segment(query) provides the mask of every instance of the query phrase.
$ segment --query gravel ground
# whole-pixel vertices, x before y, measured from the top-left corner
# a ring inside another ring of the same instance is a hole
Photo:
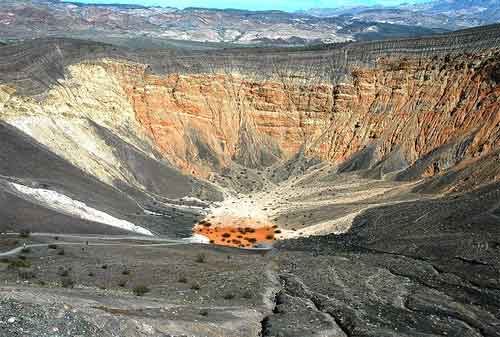
[[[44,306],[35,304],[22,303],[12,300],[0,300],[0,336],[5,337],[23,337],[27,336],[48,337],[73,337],[96,336],[103,337],[112,336],[105,331],[87,321],[79,314],[71,311],[70,307],[63,305]]]

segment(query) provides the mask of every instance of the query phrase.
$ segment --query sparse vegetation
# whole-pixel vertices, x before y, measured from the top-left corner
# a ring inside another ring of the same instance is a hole
[[[18,268],[29,268],[31,267],[31,263],[29,260],[23,259],[16,259],[9,262],[9,268],[17,269]]]
[[[133,293],[137,296],[142,296],[151,291],[150,290],[148,287],[147,287],[143,285],[140,285],[133,288]]]
[[[253,297],[253,293],[249,290],[244,290],[242,294],[242,298],[247,299],[252,299]]]
[[[61,286],[64,288],[73,288],[75,284],[74,280],[70,277],[69,276],[61,278]]]
[[[33,271],[29,270],[20,270],[19,269],[18,274],[21,279],[27,280],[35,278],[35,275]]]
[[[19,236],[23,238],[27,238],[30,237],[31,233],[29,230],[23,229],[25,230],[21,230],[19,233]]]
[[[235,295],[232,293],[228,293],[224,294],[223,298],[226,300],[231,300],[235,298]]]
[[[198,263],[202,263],[206,262],[206,254],[202,253],[199,253],[197,256],[195,261]]]

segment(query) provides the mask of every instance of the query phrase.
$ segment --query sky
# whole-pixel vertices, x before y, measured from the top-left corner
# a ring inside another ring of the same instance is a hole
[[[92,3],[120,3],[135,4],[149,6],[158,6],[182,8],[189,7],[222,8],[231,8],[255,10],[272,10],[270,9],[289,11],[294,11],[313,8],[333,8],[349,6],[366,5],[396,5],[402,3],[421,3],[429,0],[337,0],[68,0],[66,1]]]

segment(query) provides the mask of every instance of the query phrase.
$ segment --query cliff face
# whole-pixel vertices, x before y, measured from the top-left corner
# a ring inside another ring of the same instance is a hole
[[[197,175],[206,176],[211,170],[219,170],[235,160],[251,167],[267,165],[279,159],[287,159],[301,149],[308,155],[338,163],[344,161],[369,146],[373,164],[397,150],[409,165],[432,151],[448,143],[458,142],[462,145],[453,156],[450,165],[464,158],[481,156],[497,148],[500,141],[499,85],[500,57],[498,51],[477,55],[394,60],[381,58],[374,68],[354,68],[342,83],[326,83],[298,74],[276,72],[269,81],[255,80],[256,74],[231,73],[150,75],[145,66],[134,64],[106,63],[107,72],[116,77],[131,103],[137,121],[152,140],[170,160],[183,169]],[[432,176],[444,168],[429,161],[429,166],[423,169],[422,176]]]
[[[163,76],[143,62],[133,62],[117,57],[75,62],[65,68],[65,75],[51,78],[49,89],[36,96],[24,96],[17,92],[27,80],[20,80],[3,84],[0,90],[2,119],[24,131],[62,157],[108,184],[124,181],[141,189],[151,184],[140,179],[128,167],[121,164],[120,153],[96,131],[96,125],[105,128],[150,159],[166,159],[171,165],[190,175],[207,178],[212,172],[221,172],[235,162],[251,168],[260,168],[288,160],[298,152],[337,164],[342,171],[376,168],[383,174],[410,166],[409,171],[398,178],[407,179],[434,176],[463,161],[481,157],[498,150],[500,139],[499,97],[500,93],[500,54],[498,50],[491,49],[453,56],[435,56],[379,58],[374,66],[355,66],[351,64],[341,77],[331,75],[336,71],[314,63],[310,53],[283,60],[265,62],[265,75],[259,72],[259,67],[233,67],[229,56],[206,58],[206,63],[201,71],[182,58],[174,55],[168,56],[168,64],[185,64],[170,68]],[[56,58],[62,65],[66,51],[61,51]],[[323,63],[326,54],[321,52]]]
[[[318,136],[322,129],[317,123],[326,123],[332,104],[331,87],[327,85],[303,85],[283,83],[275,81],[257,81],[248,79],[241,75],[225,74],[197,74],[185,75],[173,74],[166,76],[145,75],[144,66],[119,64],[111,65],[108,70],[117,76],[135,111],[137,120],[166,156],[179,166],[196,174],[204,174],[227,166],[232,159],[252,167],[268,165],[280,158],[287,158],[295,153],[314,136]]]

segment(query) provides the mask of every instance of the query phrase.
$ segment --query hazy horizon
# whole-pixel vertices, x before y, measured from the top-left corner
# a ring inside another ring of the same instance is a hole
[[[194,7],[224,9],[239,9],[259,11],[264,10],[279,10],[291,12],[316,8],[336,8],[360,6],[374,6],[378,5],[385,6],[390,6],[404,4],[410,4],[427,2],[430,0],[408,0],[404,1],[398,0],[342,0],[338,1],[320,0],[277,0],[273,1],[259,0],[244,0],[236,2],[229,0],[179,0],[175,1],[171,0],[62,0],[65,2],[74,2],[92,4],[124,4],[148,6],[155,6],[181,8]]]

